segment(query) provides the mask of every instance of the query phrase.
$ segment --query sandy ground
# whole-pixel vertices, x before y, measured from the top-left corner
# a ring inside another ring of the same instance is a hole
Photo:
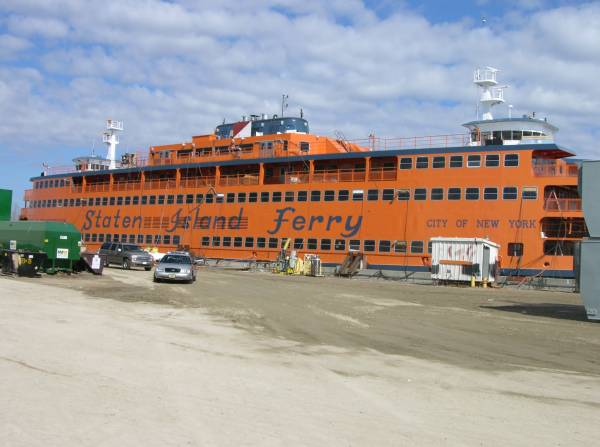
[[[149,272],[109,269],[104,276],[46,277],[32,280],[0,277],[0,446],[220,446],[225,445],[398,446],[409,445],[558,446],[597,445],[600,435],[600,324],[587,322],[578,294],[417,286],[392,281],[285,277],[265,273],[201,270],[194,285],[153,284]]]

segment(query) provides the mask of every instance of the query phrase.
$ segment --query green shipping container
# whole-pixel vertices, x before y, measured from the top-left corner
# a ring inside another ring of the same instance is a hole
[[[81,234],[74,225],[68,223],[43,221],[14,221],[10,222],[0,222],[0,248],[15,250],[40,251],[46,253],[48,257],[43,267],[47,270],[66,270],[71,271],[75,262],[79,261],[80,257]]]
[[[0,221],[6,221],[10,220],[11,216],[12,206],[12,191],[10,190],[0,189]]]

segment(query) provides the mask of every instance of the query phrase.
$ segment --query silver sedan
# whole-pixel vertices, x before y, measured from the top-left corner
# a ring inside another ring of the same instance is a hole
[[[192,259],[189,255],[178,253],[169,253],[162,257],[162,258],[155,268],[154,277],[154,282],[159,282],[163,280],[180,281],[184,281],[190,283],[196,280],[196,271],[195,271]]]

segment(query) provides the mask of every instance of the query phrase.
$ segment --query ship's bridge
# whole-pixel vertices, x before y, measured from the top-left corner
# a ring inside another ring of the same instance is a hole
[[[495,145],[538,144],[554,143],[554,135],[559,129],[544,119],[539,119],[525,115],[520,118],[510,118],[479,120],[466,123],[462,125],[470,130],[470,145],[474,146]]]
[[[240,138],[254,136],[273,135],[287,133],[301,133],[305,134],[309,133],[309,128],[307,120],[297,117],[278,117],[276,114],[269,118],[268,115],[251,115],[249,118],[243,117],[241,121],[230,123],[225,123],[216,127],[215,134],[218,139],[235,138]]]

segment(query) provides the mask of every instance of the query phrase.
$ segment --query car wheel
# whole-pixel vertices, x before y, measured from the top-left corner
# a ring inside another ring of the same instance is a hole
[[[151,269],[151,267],[144,267],[145,271],[150,271]]]
[[[123,261],[122,265],[123,269],[128,270],[130,269],[130,263],[128,259],[126,257]]]
[[[153,278],[153,282],[158,283],[161,281],[155,276]]]

